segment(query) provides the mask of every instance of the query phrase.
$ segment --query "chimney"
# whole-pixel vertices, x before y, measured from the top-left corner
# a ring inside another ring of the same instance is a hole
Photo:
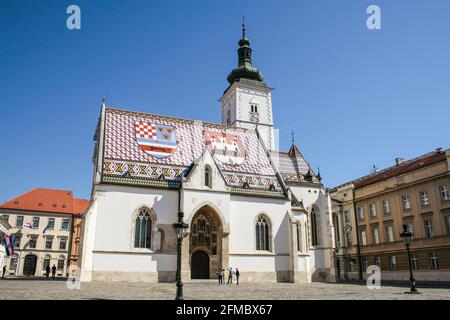
[[[395,157],[395,162],[397,166],[398,166],[405,162],[405,159],[403,158],[397,157],[396,159]]]

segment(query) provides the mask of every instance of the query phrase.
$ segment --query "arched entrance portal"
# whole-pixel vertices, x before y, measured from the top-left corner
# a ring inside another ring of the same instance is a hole
[[[209,279],[209,267],[210,261],[209,256],[206,252],[202,250],[198,250],[192,254],[191,263],[191,278],[194,279]]]
[[[216,277],[216,273],[219,268],[222,268],[222,246],[223,228],[219,216],[213,209],[208,206],[204,206],[197,211],[192,220],[190,226],[189,248],[191,276],[192,279],[211,279]]]
[[[25,257],[24,263],[23,274],[25,276],[34,276],[36,271],[37,257],[37,256],[30,254],[26,256]]]

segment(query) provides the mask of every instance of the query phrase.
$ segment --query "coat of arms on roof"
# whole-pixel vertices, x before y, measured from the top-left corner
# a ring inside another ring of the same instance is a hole
[[[213,155],[215,159],[223,163],[231,165],[240,165],[244,162],[245,158],[245,149],[241,141],[239,136],[222,132],[216,132],[204,130],[204,138],[209,149]]]
[[[135,133],[136,141],[143,151],[152,156],[158,158],[163,158],[171,156],[175,151],[177,147],[176,135],[174,127],[169,125],[156,124],[143,121],[135,121]]]

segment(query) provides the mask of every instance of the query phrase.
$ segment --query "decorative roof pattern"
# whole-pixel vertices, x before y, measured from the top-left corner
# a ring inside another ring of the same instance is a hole
[[[271,156],[275,165],[278,169],[284,181],[288,183],[293,182],[293,183],[306,182],[320,182],[316,175],[311,168],[298,149],[295,145],[292,145],[289,152],[272,152]],[[307,181],[306,177],[309,171],[311,175],[311,181]]]
[[[261,179],[248,179],[256,182],[251,187],[264,187],[269,184],[266,180],[271,180],[273,184],[277,182],[273,169],[255,132],[239,128],[171,117],[106,108],[105,120],[104,157],[103,174],[111,176],[127,176],[151,179],[156,179],[162,175],[167,179],[177,179],[184,174],[185,170],[200,157],[207,146],[208,138],[214,133],[219,137],[235,137],[245,151],[240,153],[244,161],[230,162],[216,161],[219,168],[225,176],[236,174],[248,176],[257,176]],[[173,127],[176,138],[176,147],[171,155],[163,158],[155,157],[145,151],[138,143],[136,139],[136,123],[145,123],[156,126],[160,125]],[[230,179],[226,182],[238,186],[242,179]]]

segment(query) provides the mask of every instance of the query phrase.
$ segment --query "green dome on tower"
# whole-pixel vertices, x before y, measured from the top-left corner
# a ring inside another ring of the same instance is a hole
[[[228,76],[227,79],[230,84],[241,78],[263,82],[263,76],[261,72],[257,68],[252,65],[252,50],[250,46],[250,40],[246,36],[245,32],[246,28],[245,20],[243,20],[242,27],[243,33],[242,37],[239,41],[238,58],[238,67],[232,70]]]

